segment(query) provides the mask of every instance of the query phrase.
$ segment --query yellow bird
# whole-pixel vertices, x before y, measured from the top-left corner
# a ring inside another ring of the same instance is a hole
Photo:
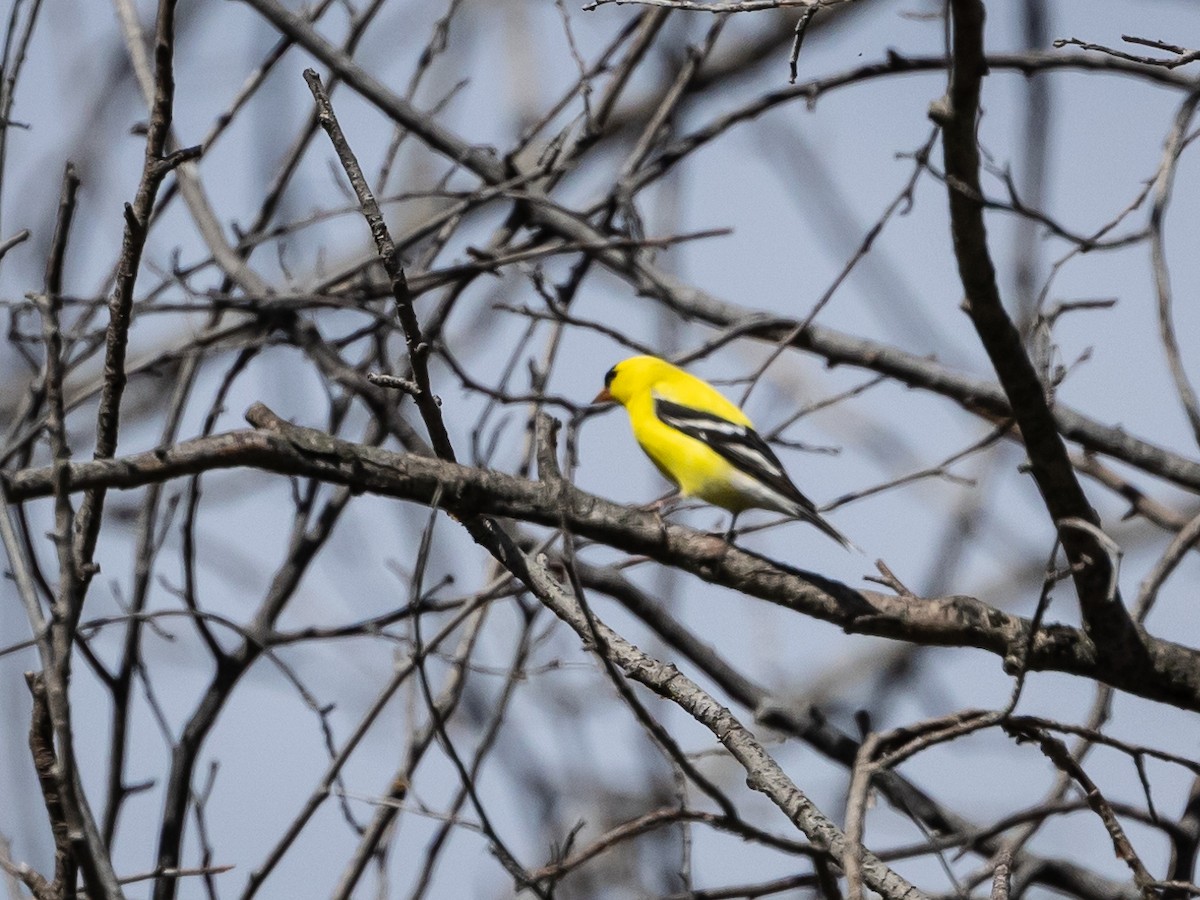
[[[655,356],[634,356],[616,364],[605,375],[605,386],[593,402],[615,401],[626,408],[636,441],[663,475],[678,487],[683,496],[695,497],[733,512],[730,536],[739,513],[750,508],[772,510],[807,521],[849,549],[853,544],[819,515],[813,503],[793,484],[774,452],[761,437],[743,411],[706,382]]]

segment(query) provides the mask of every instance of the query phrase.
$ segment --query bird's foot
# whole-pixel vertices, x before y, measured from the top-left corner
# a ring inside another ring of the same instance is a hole
[[[732,517],[728,530],[724,534],[724,539],[727,544],[734,546],[737,533],[736,525],[738,514],[734,513]]]
[[[672,511],[682,498],[678,491],[672,491],[653,501],[638,508],[647,512],[653,512],[661,517],[666,513]]]

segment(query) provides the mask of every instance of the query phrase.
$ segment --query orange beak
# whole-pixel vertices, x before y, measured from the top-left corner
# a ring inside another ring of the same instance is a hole
[[[593,404],[602,403],[614,402],[615,398],[610,393],[607,387],[600,391],[592,401]]]

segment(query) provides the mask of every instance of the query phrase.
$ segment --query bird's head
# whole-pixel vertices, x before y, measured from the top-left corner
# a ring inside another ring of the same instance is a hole
[[[605,386],[594,399],[592,403],[609,402],[617,402],[625,406],[638,390],[647,390],[668,371],[673,368],[670,364],[656,357],[648,356],[634,356],[615,364],[606,374],[604,380]]]

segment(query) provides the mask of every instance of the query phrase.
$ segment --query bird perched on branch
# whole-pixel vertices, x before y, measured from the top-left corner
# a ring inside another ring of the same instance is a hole
[[[811,523],[844,546],[852,549],[853,544],[819,515],[813,503],[793,484],[774,452],[761,437],[743,411],[706,382],[655,356],[634,356],[616,364],[605,375],[605,386],[592,402],[616,401],[626,408],[636,441],[664,476],[679,488],[681,495],[698,498],[734,513],[728,536],[732,536],[738,513],[753,507],[779,512]]]

